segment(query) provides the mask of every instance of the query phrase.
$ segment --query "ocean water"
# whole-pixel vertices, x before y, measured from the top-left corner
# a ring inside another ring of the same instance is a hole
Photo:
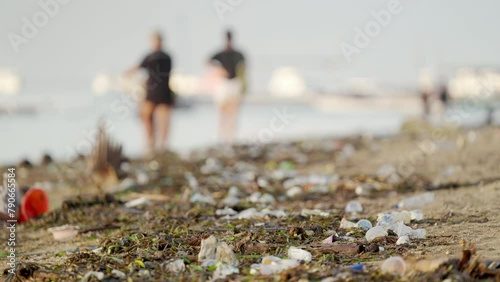
[[[142,126],[139,119],[137,104],[117,94],[100,97],[79,93],[63,94],[23,95],[3,99],[1,104],[10,107],[21,106],[37,110],[32,114],[13,114],[5,113],[0,115],[0,164],[14,163],[25,157],[36,163],[40,160],[43,153],[48,153],[58,160],[67,160],[79,153],[87,153],[93,145],[98,121],[104,120],[113,139],[120,142],[124,145],[125,154],[132,157],[140,156],[144,152],[145,144]],[[251,102],[243,103],[239,121],[238,142],[272,142],[284,140],[331,136],[343,136],[355,134],[366,134],[383,135],[397,133],[406,115],[396,110],[392,111],[368,110],[332,112],[327,113],[319,111],[307,104],[294,103],[283,100],[270,103],[259,103]],[[217,114],[214,104],[206,103],[194,103],[191,107],[175,109],[173,113],[169,145],[170,149],[183,152],[217,143]],[[291,116],[283,120],[283,112]],[[480,121],[484,117],[478,116],[476,122]]]

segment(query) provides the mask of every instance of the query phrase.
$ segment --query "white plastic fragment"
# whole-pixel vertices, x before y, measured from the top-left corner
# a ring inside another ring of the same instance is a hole
[[[235,253],[225,242],[218,242],[217,238],[213,235],[208,238],[203,240],[202,239],[200,251],[198,255],[198,261],[202,262],[202,266],[209,266],[213,265],[218,262],[222,262],[228,265],[237,266],[239,263]]]
[[[259,192],[254,192],[249,196],[247,200],[252,203],[257,203],[268,204],[273,203],[275,202],[275,198],[270,194],[266,193],[263,194]]]
[[[231,208],[227,207],[223,208],[225,209],[220,209],[216,210],[216,213],[214,213],[218,216],[230,215],[234,215],[238,213],[239,212],[237,212]]]
[[[104,279],[104,273],[95,271],[88,271],[83,277],[81,281],[84,282],[86,282],[90,281],[91,277],[93,276],[99,280],[100,281]]]
[[[229,207],[233,207],[237,206],[240,202],[241,201],[238,197],[229,195],[227,197],[222,200],[223,204]]]
[[[126,278],[126,274],[123,272],[115,269],[111,271],[111,274],[115,277],[119,279],[124,279]]]
[[[288,258],[291,259],[295,259],[300,261],[304,261],[307,263],[311,261],[312,260],[312,256],[311,253],[305,250],[298,248],[294,247],[290,247],[288,251]]]
[[[303,193],[303,192],[302,188],[298,187],[299,186],[295,186],[293,187],[289,189],[288,189],[286,193],[289,198],[293,198]]]
[[[426,230],[424,229],[417,229],[415,230],[401,222],[399,222],[390,227],[391,231],[392,230],[399,236],[397,237],[408,236],[414,239],[422,239],[426,237]]]
[[[406,271],[407,266],[406,265],[405,261],[399,256],[394,256],[387,259],[382,263],[381,268],[382,272],[403,276]]]
[[[287,215],[284,211],[280,210],[273,210],[263,209],[263,210],[259,212],[254,208],[251,208],[244,210],[237,214],[229,218],[234,219],[244,219],[261,218],[267,216],[282,217],[286,217]]]
[[[138,207],[142,206],[146,206],[151,205],[151,201],[145,197],[141,197],[127,202],[125,203],[125,207],[130,208]]]
[[[229,276],[233,274],[237,274],[239,273],[239,269],[238,268],[231,265],[221,265],[217,267],[213,274],[212,279],[213,281],[217,281],[219,279],[226,279],[228,275]]]
[[[217,244],[217,238],[213,235],[208,238],[201,241],[201,246],[200,251],[198,255],[198,262],[202,262],[209,259],[215,259]]]
[[[365,219],[362,219],[360,220],[356,223],[357,227],[362,228],[366,230],[368,230],[372,228],[373,227],[370,221],[369,221]]]
[[[349,213],[354,214],[362,212],[363,210],[361,203],[360,203],[357,201],[351,201],[346,205],[345,209],[345,213]]]
[[[337,234],[333,234],[331,235],[325,239],[320,242],[323,244],[333,244],[334,240],[334,237],[337,237]]]
[[[341,229],[345,229],[356,228],[357,226],[357,224],[348,220],[344,218],[342,218],[339,228]]]
[[[62,241],[70,240],[77,235],[78,235],[79,226],[67,225],[63,225],[63,226],[48,228],[48,232],[52,233],[53,236],[55,240]]]
[[[279,273],[285,270],[297,267],[301,263],[294,259],[283,259],[273,256],[267,256],[262,258],[262,262],[259,264],[255,264],[251,265],[251,269],[250,273],[253,275],[259,274],[262,275],[270,275],[274,274]]]
[[[177,273],[184,272],[185,270],[185,265],[184,260],[180,259],[177,259],[177,260],[169,262],[166,264],[165,269],[168,272],[173,273]]]
[[[365,237],[368,242],[372,242],[374,239],[387,236],[388,234],[385,229],[379,226],[375,226],[367,231],[365,235]]]
[[[190,202],[193,203],[203,203],[211,205],[215,205],[216,203],[214,199],[210,196],[204,195],[197,193],[196,193],[190,198]]]
[[[410,243],[410,239],[409,236],[405,236],[407,235],[399,237],[396,243],[396,245],[403,245],[408,244]]]
[[[236,266],[240,263],[239,262],[236,255],[232,249],[225,242],[221,242],[217,244],[217,245],[215,258],[219,261],[221,261],[227,264],[227,265]]]
[[[331,214],[330,213],[326,212],[316,209],[312,210],[311,209],[307,209],[303,208],[301,212],[301,215],[305,217],[310,216],[318,216],[327,217]]]
[[[420,221],[424,219],[424,216],[422,211],[420,210],[414,210],[410,211],[410,214],[411,220],[418,221]]]

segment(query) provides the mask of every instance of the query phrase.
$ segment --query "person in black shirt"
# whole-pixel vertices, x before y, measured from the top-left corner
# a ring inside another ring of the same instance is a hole
[[[242,96],[246,91],[246,73],[245,59],[242,53],[233,48],[232,39],[232,32],[226,31],[226,44],[225,49],[212,56],[210,60],[210,64],[220,69],[223,77],[222,81],[215,91],[215,101],[218,107],[219,115],[219,135],[223,142],[230,142],[234,140],[237,129],[237,120]]]
[[[149,76],[146,82],[146,96],[141,106],[141,118],[145,127],[147,140],[147,148],[149,154],[153,153],[156,144],[160,149],[166,144],[170,123],[171,110],[175,102],[173,93],[169,85],[170,74],[172,67],[172,61],[169,55],[163,51],[162,36],[158,33],[154,33],[152,37],[152,45],[153,51],[145,57],[139,65],[134,67],[128,71],[128,74],[134,73],[142,68],[147,71]],[[156,131],[156,126],[160,132],[160,139],[158,143],[155,139]],[[153,118],[156,113],[156,119]]]

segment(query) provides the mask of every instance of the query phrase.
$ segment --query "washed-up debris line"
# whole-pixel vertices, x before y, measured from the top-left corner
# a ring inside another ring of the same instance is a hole
[[[401,177],[391,165],[382,166],[376,174],[338,175],[334,167],[327,173],[316,173],[310,168],[319,164],[324,166],[349,165],[349,159],[355,152],[368,146],[366,140],[359,138],[340,141],[322,140],[250,146],[219,147],[193,153],[186,161],[169,152],[150,160],[129,161],[122,165],[123,178],[105,194],[75,197],[64,202],[62,207],[26,224],[20,232],[38,234],[33,249],[24,248],[11,281],[31,279],[38,281],[157,281],[166,280],[189,281],[225,280],[262,281],[274,280],[355,281],[398,281],[402,279],[426,281],[465,281],[473,279],[500,279],[500,262],[480,260],[473,245],[464,244],[462,257],[426,259],[415,255],[416,251],[429,246],[450,244],[449,240],[428,234],[425,228],[448,220],[425,218],[425,205],[434,202],[434,193],[424,191],[431,181],[416,175]],[[409,191],[422,193],[387,206],[378,213],[367,213],[361,202]],[[72,245],[73,249],[56,249],[62,243]]]

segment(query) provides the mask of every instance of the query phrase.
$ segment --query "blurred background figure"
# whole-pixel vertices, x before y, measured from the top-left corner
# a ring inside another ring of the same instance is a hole
[[[449,106],[450,100],[450,95],[448,89],[447,82],[445,81],[443,81],[439,88],[439,94],[438,92],[439,98],[438,96],[440,103],[441,101],[441,114],[443,118]]]
[[[152,52],[145,57],[139,65],[132,68],[127,72],[129,76],[142,68],[147,70],[149,76],[146,83],[146,96],[140,108],[141,113],[141,117],[145,130],[147,142],[147,154],[151,155],[155,149],[161,150],[164,149],[166,144],[170,125],[171,113],[172,108],[175,102],[174,94],[170,88],[169,83],[172,66],[171,58],[167,53],[163,51],[163,40],[162,36],[158,31],[151,35]]]
[[[430,114],[430,103],[429,99],[430,97],[430,93],[426,90],[421,90],[420,93],[420,95],[422,103],[422,117],[425,121],[426,120],[429,118]]]
[[[231,31],[227,31],[225,35],[225,49],[211,57],[210,64],[218,70],[216,70],[222,78],[215,90],[214,99],[218,108],[218,127],[219,139],[225,143],[230,143],[234,141],[237,131],[238,116],[241,100],[243,95],[246,91],[247,86],[246,79],[246,71],[245,60],[243,54],[233,48],[233,35]]]

